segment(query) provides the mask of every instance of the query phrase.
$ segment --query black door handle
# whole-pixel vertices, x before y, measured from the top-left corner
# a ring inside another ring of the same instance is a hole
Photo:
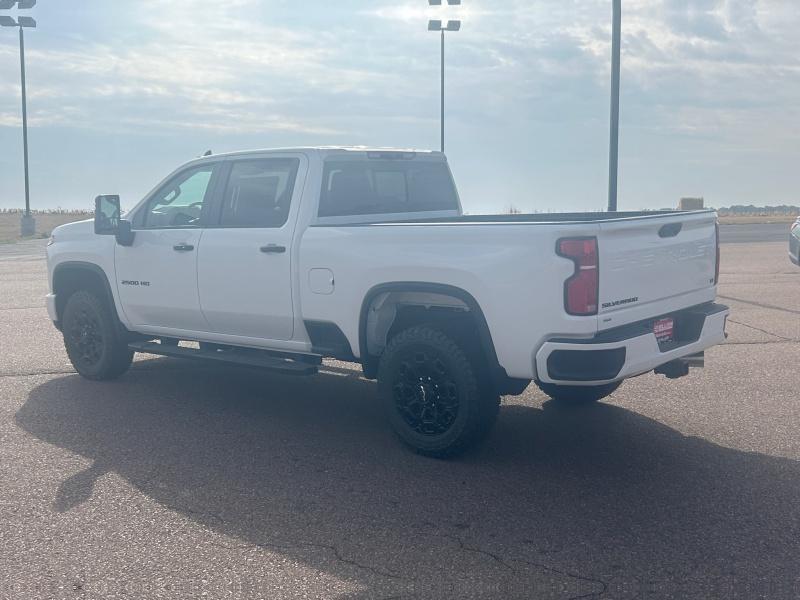
[[[668,238],[677,236],[681,232],[682,228],[682,223],[673,223],[665,225],[660,228],[658,233],[661,238]]]
[[[180,244],[178,245],[173,246],[173,250],[180,252],[187,252],[195,250],[193,245],[185,244]]]
[[[270,245],[262,246],[260,249],[261,252],[266,253],[281,254],[286,252],[286,247],[274,244],[268,244]]]

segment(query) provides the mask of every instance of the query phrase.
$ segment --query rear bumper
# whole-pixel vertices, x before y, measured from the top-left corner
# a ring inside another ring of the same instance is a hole
[[[609,383],[649,372],[664,364],[702,352],[708,348],[724,342],[726,320],[729,314],[728,307],[716,304],[707,304],[682,311],[676,314],[679,340],[660,346],[652,329],[652,319],[601,334],[590,340],[552,340],[545,343],[537,353],[535,359],[538,379],[545,383],[588,386]],[[682,328],[684,332],[684,338],[680,339]]]

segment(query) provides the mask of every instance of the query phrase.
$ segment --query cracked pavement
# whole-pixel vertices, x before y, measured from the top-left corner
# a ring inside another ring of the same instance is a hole
[[[784,242],[724,244],[720,294],[733,309],[728,344],[708,352],[706,369],[674,382],[650,374],[627,382],[605,403],[578,409],[559,409],[533,388],[518,398],[505,398],[496,428],[484,447],[448,463],[412,455],[393,439],[376,400],[374,384],[360,379],[351,364],[327,363],[326,372],[309,380],[140,356],[129,373],[114,383],[92,383],[75,375],[42,305],[47,283],[41,241],[0,251],[0,598],[341,598],[604,598],[796,598],[800,596],[800,343],[800,271],[787,261]]]

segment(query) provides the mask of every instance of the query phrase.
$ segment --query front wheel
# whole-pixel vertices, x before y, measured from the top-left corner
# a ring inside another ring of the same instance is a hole
[[[134,354],[121,337],[115,318],[108,304],[89,291],[83,290],[73,294],[68,299],[62,316],[64,341],[66,350],[71,362],[78,373],[86,378],[94,380],[107,380],[119,377],[130,367]]]
[[[622,381],[607,384],[594,386],[578,386],[560,385],[541,382],[537,382],[538,387],[555,401],[564,404],[576,405],[587,404],[601,400],[615,392],[621,386]]]
[[[391,424],[401,440],[420,454],[436,457],[452,456],[478,443],[489,431],[496,418],[499,398],[481,379],[477,370],[460,346],[443,332],[429,326],[417,326],[406,330],[393,337],[380,360],[378,383],[381,396],[386,405]]]

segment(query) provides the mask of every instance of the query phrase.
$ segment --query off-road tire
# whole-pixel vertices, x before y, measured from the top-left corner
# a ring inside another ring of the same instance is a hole
[[[131,364],[134,355],[123,338],[115,316],[108,304],[90,291],[82,290],[74,293],[68,299],[62,315],[62,329],[66,351],[76,371],[85,378],[92,380],[109,380],[117,378],[127,371]]]
[[[537,386],[547,395],[556,402],[567,405],[581,405],[588,404],[599,401],[607,397],[613,393],[622,385],[622,381],[596,386],[573,386],[552,384],[537,381]]]
[[[442,458],[456,455],[479,443],[489,432],[498,414],[499,398],[480,375],[481,369],[470,361],[461,346],[440,330],[429,326],[415,326],[401,332],[391,339],[381,358],[378,373],[378,388],[394,431],[404,443],[420,454]]]

